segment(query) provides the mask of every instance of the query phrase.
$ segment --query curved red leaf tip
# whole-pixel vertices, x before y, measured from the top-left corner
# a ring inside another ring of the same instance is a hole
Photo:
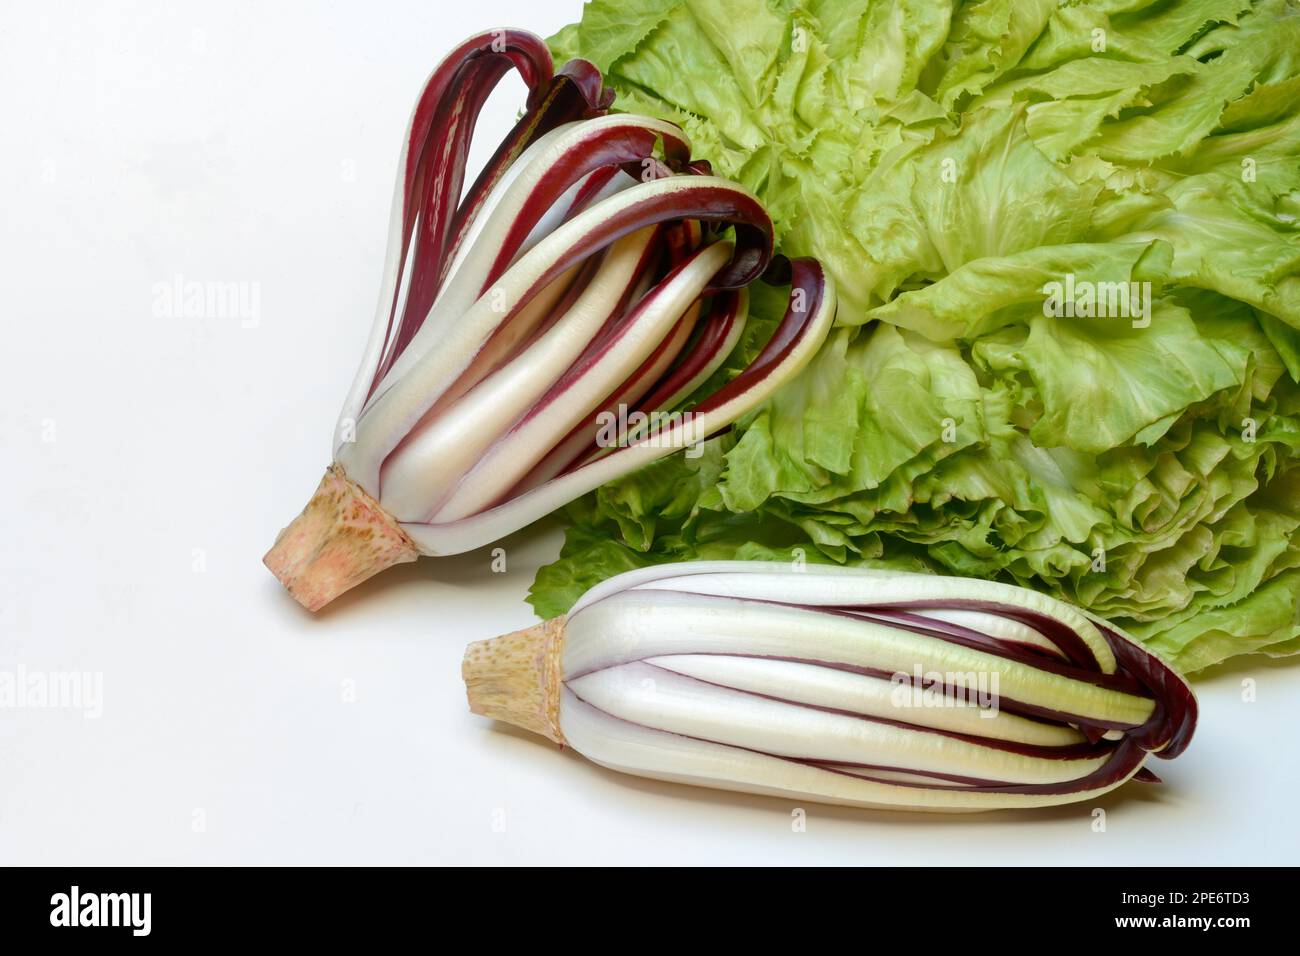
[[[1111,648],[1120,667],[1141,682],[1156,699],[1157,707],[1148,722],[1130,734],[1141,747],[1164,759],[1170,759],[1182,753],[1191,741],[1198,718],[1198,707],[1195,697],[1185,681],[1159,658],[1099,621],[1097,626]]]
[[[607,111],[615,99],[615,92],[605,87],[603,75],[596,65],[585,59],[573,59],[568,61],[555,72],[556,80],[562,77],[573,83],[588,105],[590,111],[586,116],[595,116]]]
[[[479,55],[503,55],[511,61],[529,90],[528,105],[533,106],[549,85],[554,74],[554,64],[548,47],[544,39],[530,31],[514,29],[492,29],[479,34],[466,43],[478,41]]]
[[[793,271],[791,261],[783,254],[778,253],[773,256],[767,268],[761,278],[766,283],[772,285],[790,285]]]
[[[703,414],[743,393],[779,365],[808,331],[825,295],[826,285],[825,275],[819,262],[810,258],[789,260],[781,255],[775,271],[777,277],[788,267],[787,283],[778,283],[775,277],[770,280],[777,284],[790,284],[791,296],[781,321],[761,351],[735,378],[701,400],[693,410],[698,414]],[[769,266],[763,273],[764,279],[768,280],[773,268]]]

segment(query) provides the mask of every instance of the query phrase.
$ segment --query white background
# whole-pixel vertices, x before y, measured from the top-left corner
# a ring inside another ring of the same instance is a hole
[[[304,505],[327,462],[332,426],[367,333],[381,265],[396,158],[410,108],[426,73],[451,45],[478,29],[512,24],[546,34],[579,15],[579,1],[421,3],[27,4],[8,8],[0,25],[0,291],[0,670],[102,672],[102,717],[65,709],[0,709],[0,862],[35,864],[252,863],[822,863],[893,864],[1292,862],[1297,849],[1295,729],[1300,713],[1300,668],[1252,659],[1198,682],[1203,718],[1192,748],[1175,763],[1154,762],[1166,786],[1129,786],[1097,803],[1045,811],[958,818],[807,807],[807,832],[792,832],[791,804],[622,777],[467,713],[458,670],[464,643],[532,623],[523,598],[535,568],[559,549],[556,528],[535,529],[508,541],[508,574],[491,574],[486,552],[394,568],[313,617],[293,603],[259,562],[277,532]],[[258,320],[158,316],[155,285],[182,281],[255,283],[260,296]],[[522,87],[512,75],[487,110],[475,154],[481,160],[513,121]],[[1256,680],[1258,701],[1242,702],[1241,682]],[[1106,810],[1106,832],[1093,832],[1094,807]]]

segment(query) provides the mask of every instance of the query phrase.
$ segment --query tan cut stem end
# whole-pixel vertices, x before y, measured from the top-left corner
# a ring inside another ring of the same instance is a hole
[[[415,560],[420,555],[417,547],[396,521],[372,496],[350,479],[336,463],[328,468],[311,500],[297,518],[280,533],[263,561],[298,602],[311,611],[316,611],[337,596],[390,566]]]
[[[565,744],[558,720],[561,682],[560,657],[563,641],[564,618],[555,618],[525,629],[468,645],[461,668],[472,713],[503,721],[541,735],[559,744]]]

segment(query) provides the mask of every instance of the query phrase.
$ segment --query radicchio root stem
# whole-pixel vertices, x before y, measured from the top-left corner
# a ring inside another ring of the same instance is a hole
[[[263,560],[287,590],[306,610],[316,611],[347,590],[393,565],[415,561],[420,550],[394,519],[370,494],[349,478],[338,464],[330,465],[313,496],[298,517],[280,533]]]

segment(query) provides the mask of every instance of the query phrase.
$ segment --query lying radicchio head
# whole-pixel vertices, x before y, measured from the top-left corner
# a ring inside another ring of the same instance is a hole
[[[629,571],[594,587],[581,598],[567,617],[469,646],[462,669],[472,710],[541,734],[613,769],[654,778],[785,797],[868,807],[944,811],[1039,807],[1094,798],[1132,779],[1153,783],[1157,778],[1143,765],[1150,754],[1169,759],[1185,750],[1196,724],[1197,703],[1185,680],[1120,630],[1041,593],[1000,583],[922,574],[752,562],[694,562]]]
[[[806,363],[826,335],[835,314],[835,290],[816,261],[774,259],[772,222],[754,195],[690,159],[689,146],[678,127],[646,117],[605,113],[612,99],[594,65],[575,59],[555,73],[544,41],[528,32],[494,31],[468,39],[434,71],[415,107],[397,182],[388,253],[374,331],[340,419],[332,463],[304,512],[282,532],[264,561],[299,602],[313,611],[385,567],[426,555],[457,554],[497,540],[616,477],[716,433],[762,402]],[[792,286],[787,312],[758,356],[730,381],[703,397],[695,394],[728,357],[746,325],[748,284],[760,278]],[[466,159],[477,116],[492,88],[513,66],[530,88],[525,113],[469,188],[463,189]],[[628,424],[614,444],[604,439],[611,415]]]

